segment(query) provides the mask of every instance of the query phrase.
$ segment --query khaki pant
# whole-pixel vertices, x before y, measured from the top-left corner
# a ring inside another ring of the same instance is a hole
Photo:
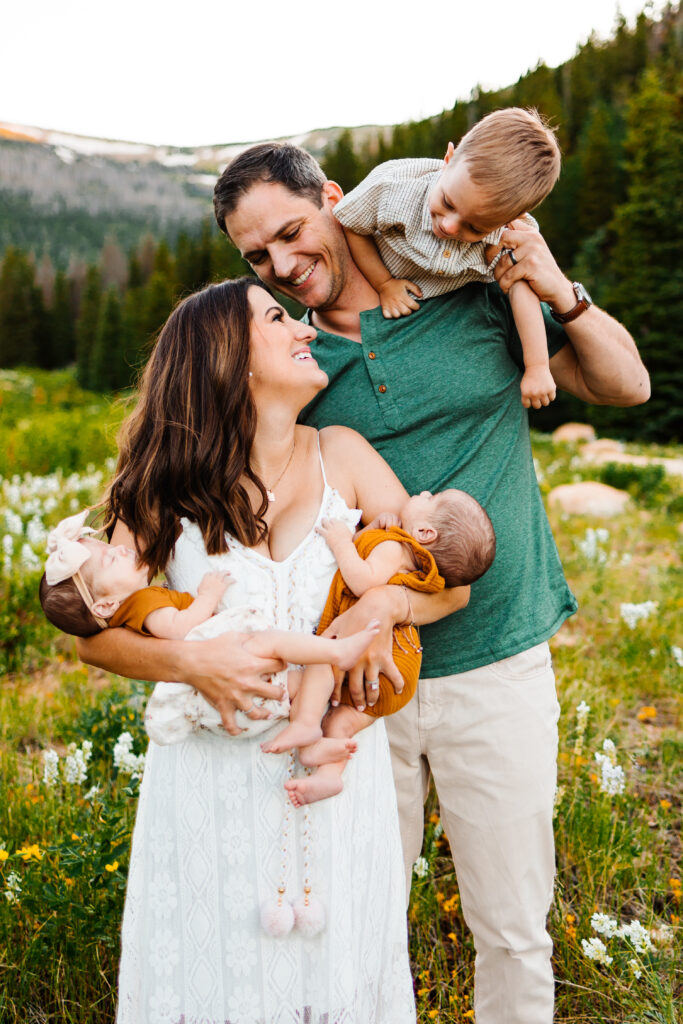
[[[544,643],[517,655],[475,670],[443,678],[420,679],[416,697],[405,708],[385,720],[391,746],[407,878],[409,889],[413,863],[421,852],[423,833],[423,806],[432,772],[439,799],[441,816],[455,864],[464,917],[473,934],[476,950],[474,1006],[477,1024],[551,1024],[553,1013],[552,943],[546,929],[546,919],[552,897],[554,862],[552,815],[556,776],[558,704],[548,644]]]

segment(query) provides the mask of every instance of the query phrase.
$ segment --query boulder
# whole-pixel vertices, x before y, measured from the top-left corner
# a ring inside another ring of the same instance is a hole
[[[621,514],[631,501],[630,495],[626,492],[595,481],[587,481],[558,486],[549,492],[548,501],[551,507],[556,507],[565,513],[575,515],[584,515],[607,518]]]
[[[600,465],[610,463],[617,463],[645,467],[649,465],[661,465],[667,475],[683,476],[683,458],[654,457],[632,454],[617,450],[595,450],[595,445],[600,445],[600,440],[583,446],[581,453],[582,457],[594,464]]]
[[[602,461],[609,461],[609,457],[622,452],[624,447],[623,443],[613,439],[603,438],[587,442],[582,449],[581,454],[583,458]]]
[[[595,429],[588,424],[569,422],[560,426],[553,432],[552,437],[553,441],[558,442],[587,442],[594,441],[596,437]]]

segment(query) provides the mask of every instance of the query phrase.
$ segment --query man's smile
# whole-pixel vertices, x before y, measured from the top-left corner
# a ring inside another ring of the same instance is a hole
[[[315,259],[298,277],[294,278],[291,282],[294,286],[298,286],[304,283],[310,276],[317,265],[318,259]]]

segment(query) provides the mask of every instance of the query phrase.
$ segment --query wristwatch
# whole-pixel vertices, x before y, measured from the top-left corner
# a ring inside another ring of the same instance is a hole
[[[561,324],[566,324],[574,320],[592,304],[591,296],[580,282],[573,282],[572,286],[577,300],[575,305],[568,311],[564,313],[557,313],[551,310],[551,314],[554,320]]]

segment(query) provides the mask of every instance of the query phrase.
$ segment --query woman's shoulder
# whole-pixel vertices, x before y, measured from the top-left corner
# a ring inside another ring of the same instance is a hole
[[[349,450],[367,449],[370,445],[361,434],[351,428],[340,425],[331,425],[323,428],[319,431],[319,440],[321,451],[324,458],[329,451],[332,456],[344,452],[347,458]]]

